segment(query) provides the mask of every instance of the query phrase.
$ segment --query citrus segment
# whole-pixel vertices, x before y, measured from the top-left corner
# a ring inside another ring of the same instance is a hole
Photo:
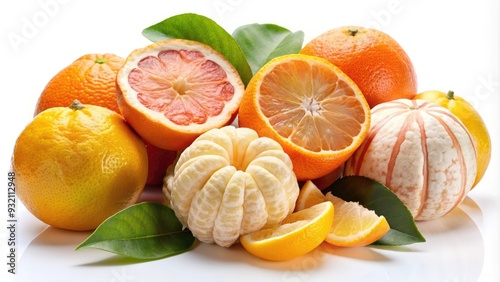
[[[307,180],[321,177],[331,172],[343,164],[355,150],[363,140],[368,130],[370,122],[370,109],[359,88],[340,69],[323,59],[306,55],[292,54],[275,58],[262,67],[250,81],[240,105],[238,120],[239,126],[251,128],[257,131],[259,135],[271,138],[279,142],[292,161],[295,173],[299,180]]]
[[[40,96],[37,103],[35,111],[35,116],[44,110],[54,107],[66,107],[72,103],[75,99],[84,104],[93,105],[104,107],[114,111],[120,113],[118,106],[116,94],[116,77],[119,70],[125,61],[122,57],[109,53],[105,54],[89,54],[82,56],[56,74],[47,84]],[[148,156],[148,174],[147,185],[156,185],[161,184],[167,167],[176,156],[176,152],[162,149],[145,142]]]
[[[308,253],[318,246],[323,242],[329,231],[334,217],[334,208],[331,202],[323,202],[303,210],[291,214],[284,219],[282,223],[278,226],[260,230],[240,237],[240,241],[245,249],[252,254],[263,259],[277,261],[288,260]]]
[[[132,52],[127,58],[124,65],[117,74],[118,96],[118,103],[123,116],[146,141],[158,147],[170,150],[181,150],[186,148],[196,137],[210,129],[223,126],[231,122],[235,117],[244,90],[244,86],[236,70],[225,57],[207,45],[198,42],[180,39],[172,39],[158,42]]]
[[[326,199],[335,205],[335,217],[330,231],[325,240],[327,242],[333,245],[345,247],[355,247],[368,245],[383,237],[390,229],[388,222],[384,216],[378,216],[374,211],[369,210],[355,202],[347,202],[335,196],[328,192],[326,195]]]

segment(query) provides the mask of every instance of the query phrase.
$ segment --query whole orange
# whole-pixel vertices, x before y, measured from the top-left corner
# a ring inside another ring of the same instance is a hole
[[[76,99],[82,103],[105,107],[119,113],[116,95],[116,74],[124,62],[124,59],[116,55],[107,53],[109,54],[87,54],[82,56],[56,74],[47,84],[39,97],[34,114],[36,115],[46,109],[54,107],[68,106]]]
[[[16,140],[12,160],[12,167],[15,174],[16,194],[29,211],[40,220],[54,227],[80,231],[94,229],[107,218],[117,212],[135,203],[139,198],[145,185],[148,171],[146,148],[140,138],[128,125],[120,115],[108,109],[92,105],[83,105],[77,101],[69,107],[55,107],[41,112],[27,125]]]
[[[479,112],[469,103],[464,99],[454,94],[453,90],[446,93],[435,90],[429,90],[420,93],[415,96],[414,99],[420,99],[436,103],[448,109],[456,116],[457,116],[467,129],[474,140],[476,151],[478,165],[476,178],[472,188],[473,188],[480,182],[486,171],[491,158],[491,139],[487,128]]]
[[[409,57],[397,41],[387,34],[379,30],[353,26],[345,26],[330,30],[313,39],[304,46],[300,53],[324,58],[338,67],[354,81],[362,92],[371,108],[380,103],[401,98],[411,99],[417,92],[417,79],[414,67]]]

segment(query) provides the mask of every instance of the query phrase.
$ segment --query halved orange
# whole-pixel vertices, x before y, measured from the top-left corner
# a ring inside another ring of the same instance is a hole
[[[308,180],[322,177],[336,169],[346,161],[359,146],[364,139],[370,126],[370,108],[362,93],[353,81],[337,67],[325,60],[317,57],[298,54],[291,54],[275,58],[262,67],[249,82],[240,106],[238,119],[239,126],[252,128],[261,136],[269,137],[279,142],[292,161],[298,180]]]
[[[129,124],[148,142],[160,148],[171,150],[182,150],[192,143],[196,137],[213,128],[221,127],[232,122],[236,116],[239,105],[244,92],[244,86],[236,69],[225,57],[207,45],[195,41],[180,39],[170,39],[154,43],[146,47],[135,50],[126,59],[125,63],[117,75],[117,95],[120,111]]]

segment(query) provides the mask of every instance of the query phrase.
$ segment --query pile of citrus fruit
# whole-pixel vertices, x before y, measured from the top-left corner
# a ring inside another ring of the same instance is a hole
[[[245,87],[238,72],[225,56],[204,43],[183,39],[168,39],[134,50],[126,59],[110,54],[91,54],[83,56],[54,76],[40,95],[33,120],[20,135],[15,145],[12,162],[18,195],[28,209],[41,220],[56,227],[74,230],[93,230],[106,218],[137,201],[145,185],[161,185],[166,205],[172,208],[179,219],[201,241],[228,247],[238,242],[253,255],[269,260],[287,260],[307,253],[324,242],[337,246],[349,247],[369,245],[384,236],[390,228],[386,218],[354,202],[347,202],[329,193],[325,195],[316,185],[333,173],[333,181],[343,173],[368,176],[384,184],[413,209],[416,219],[424,210],[428,219],[444,215],[461,202],[469,190],[479,182],[487,167],[491,153],[489,134],[479,114],[461,97],[434,91],[417,94],[416,72],[408,55],[394,39],[381,31],[353,26],[333,28],[308,42],[299,53],[275,57],[258,70]],[[405,186],[404,172],[416,172],[414,187]],[[437,172],[446,163],[456,164],[456,171]],[[443,182],[452,185],[446,189],[457,193],[445,193]],[[449,203],[447,210],[438,210],[441,203]],[[417,186],[419,196],[408,194]],[[432,140],[447,140],[444,144]],[[439,153],[443,158],[431,158]]]

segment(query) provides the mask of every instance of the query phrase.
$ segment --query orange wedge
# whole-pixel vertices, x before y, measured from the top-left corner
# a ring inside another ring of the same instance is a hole
[[[268,260],[279,261],[288,260],[308,253],[321,244],[325,239],[331,227],[334,216],[334,208],[331,202],[326,201],[318,204],[298,212],[293,213],[286,217],[280,225],[276,227],[263,229],[240,237],[240,242],[247,251],[256,256]]]
[[[374,211],[366,209],[366,208],[355,202],[347,202],[333,195],[330,192],[326,194],[326,199],[334,204],[336,212],[332,227],[325,240],[327,242],[335,246],[348,247],[356,247],[369,245],[384,236],[390,229],[388,222],[384,216],[378,216]]]
[[[322,201],[329,201],[334,205],[335,211],[335,216],[330,230],[325,241],[335,246],[350,247],[366,246],[376,241],[385,235],[390,229],[389,225],[385,217],[376,215],[374,211],[368,209],[355,202],[347,202],[329,193],[323,195],[320,189],[311,181],[307,181],[300,190],[296,205],[296,211],[306,209]]]
[[[250,81],[241,102],[238,116],[239,126],[252,128],[261,136],[265,136],[278,141],[285,151],[291,158],[296,176],[300,180],[307,180],[322,177],[333,171],[343,164],[359,146],[366,136],[370,123],[370,108],[363,95],[354,82],[338,68],[326,60],[316,57],[298,54],[291,54],[278,57],[270,61],[259,70]]]
[[[327,201],[325,196],[317,186],[313,182],[309,180],[304,183],[300,190],[296,203],[295,207],[295,211],[299,211],[310,207],[319,203]]]

